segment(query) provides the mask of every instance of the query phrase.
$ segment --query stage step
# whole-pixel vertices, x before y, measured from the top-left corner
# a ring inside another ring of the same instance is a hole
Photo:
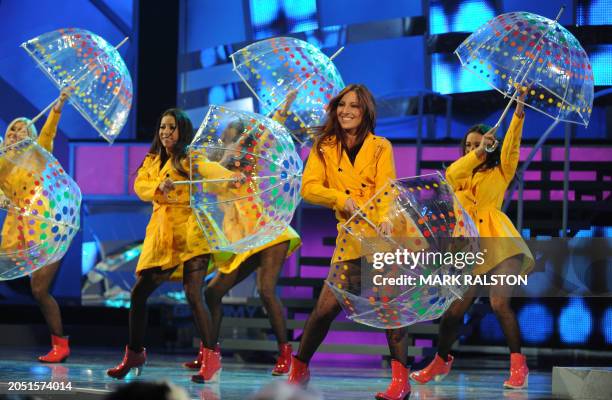
[[[596,400],[608,400],[612,398],[612,368],[601,367],[553,367],[552,376],[552,391],[553,395],[565,398],[575,399]]]

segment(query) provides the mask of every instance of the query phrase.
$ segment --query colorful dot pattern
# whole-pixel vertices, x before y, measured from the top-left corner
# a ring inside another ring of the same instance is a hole
[[[364,253],[370,255],[376,252],[392,252],[405,249],[412,252],[476,252],[479,248],[479,239],[477,229],[468,214],[464,211],[450,187],[439,173],[400,179],[391,182],[363,207],[367,209],[370,205],[391,200],[387,220],[394,226],[391,239],[381,237],[370,229],[361,228],[369,223],[363,219],[351,222],[346,228],[360,240]],[[350,319],[363,324],[383,329],[396,328],[439,318],[455,299],[466,291],[468,287],[456,286],[410,284],[394,286],[388,285],[377,286],[373,284],[373,276],[378,275],[389,278],[412,275],[418,283],[419,276],[470,274],[471,268],[458,269],[451,265],[442,264],[430,265],[423,264],[413,269],[403,265],[388,265],[379,271],[372,267],[372,257],[366,256],[367,263],[362,264],[360,272],[352,271],[345,263],[337,262],[332,264],[327,282]],[[360,275],[360,285],[354,285],[355,275]]]
[[[300,200],[301,177],[303,165],[290,136],[286,128],[269,118],[257,114],[232,110],[218,106],[210,106],[190,148],[191,179],[195,181],[203,179],[202,161],[218,161],[227,169],[243,175],[246,179],[242,184],[230,183],[192,183],[191,204],[212,250],[240,253],[259,247],[275,239],[289,226],[295,210]],[[231,149],[223,143],[222,137],[229,125],[239,121],[243,129],[239,134],[236,147]],[[223,158],[226,152],[238,153],[238,157]]]
[[[312,44],[294,38],[284,37],[276,37],[251,44],[232,55],[236,71],[260,100],[263,112],[269,115],[282,107],[289,92],[298,88],[297,96],[290,109],[285,124],[301,143],[311,143],[310,128],[322,125],[325,115],[324,106],[345,86],[340,74],[331,60]]]
[[[594,82],[593,73],[588,56],[576,38],[566,29],[556,22],[541,16],[526,12],[513,12],[498,16],[488,22],[467,38],[455,51],[463,66],[475,74],[499,91],[511,96],[522,81],[525,88],[530,87],[524,104],[547,115],[552,118],[587,126],[591,115],[594,95]]]
[[[132,102],[133,92],[131,76],[123,60],[116,49],[102,38],[86,30],[69,28],[49,32],[23,43],[22,46],[59,89],[77,82],[74,93],[70,98],[71,102],[84,118],[111,144],[118,136],[127,120]]]
[[[38,145],[27,139],[7,148],[0,149],[0,189],[5,197],[0,213],[4,217],[0,249],[0,280],[7,280],[19,278],[62,258],[69,246],[80,225],[80,214],[81,194],[79,188],[54,157]]]

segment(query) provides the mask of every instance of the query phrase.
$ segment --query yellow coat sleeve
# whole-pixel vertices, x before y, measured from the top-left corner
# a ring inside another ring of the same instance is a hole
[[[395,164],[394,163],[392,145],[388,140],[384,139],[383,140],[382,150],[378,158],[375,179],[375,189],[377,193],[380,190],[391,180],[395,180],[396,178]],[[387,195],[380,193],[378,199],[376,199],[376,207],[379,220],[377,222],[382,222],[386,217],[389,212],[390,206],[393,200],[390,190]]]
[[[154,163],[154,156],[149,154],[146,157],[142,165],[139,169],[134,184],[134,190],[140,199],[147,202],[153,202],[157,195],[162,195],[158,188],[161,183],[162,178],[157,175],[153,169],[157,163]]]
[[[236,172],[233,172],[224,167],[218,162],[206,160],[207,161],[198,161],[197,166],[198,174],[204,179],[228,179],[236,175]]]
[[[468,178],[473,174],[473,170],[483,162],[476,155],[475,151],[472,151],[457,160],[447,168],[445,173],[446,179],[455,191],[460,190]]]
[[[284,113],[283,114],[280,110],[276,110],[272,117],[270,118],[282,125],[284,125],[286,122],[288,118],[288,115]]]
[[[506,181],[513,179],[519,161],[520,153],[520,145],[524,120],[524,114],[520,117],[515,114],[513,116],[510,126],[504,138],[500,156],[500,165]]]
[[[192,173],[198,176],[198,179],[227,179],[237,174],[222,166],[222,164],[216,161],[212,161],[208,159],[206,152],[200,149],[190,151],[188,158],[187,156],[181,163],[184,169],[188,172],[192,167]],[[195,160],[194,162],[190,163],[190,159]]]
[[[310,152],[302,178],[301,194],[305,201],[314,204],[323,206],[334,209],[342,210],[346,201],[350,196],[336,189],[329,188],[325,171],[325,166],[317,154],[317,149],[315,144]]]
[[[53,149],[53,142],[56,135],[58,125],[61,114],[62,113],[58,113],[52,108],[46,121],[41,131],[37,140],[38,144],[46,150],[52,153]]]
[[[239,174],[237,172],[228,170],[219,162],[208,160],[203,154],[198,157],[198,161],[193,164],[191,168],[195,168],[194,174],[192,174],[192,178],[207,180],[223,180],[228,179],[227,181],[215,182],[206,182],[204,185],[204,191],[218,193],[222,192],[236,182],[229,180]],[[189,170],[189,163],[186,158],[182,166],[187,170]]]

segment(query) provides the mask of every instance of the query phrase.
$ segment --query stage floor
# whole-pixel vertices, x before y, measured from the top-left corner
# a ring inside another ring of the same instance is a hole
[[[150,353],[147,365],[139,378],[129,375],[123,382],[106,377],[105,370],[121,361],[122,353],[120,348],[115,351],[72,348],[73,354],[66,363],[53,365],[39,364],[34,357],[46,349],[0,347],[0,393],[7,394],[7,381],[58,381],[71,382],[73,398],[59,392],[49,393],[30,393],[46,399],[64,399],[68,398],[89,399],[99,399],[122,383],[138,380],[168,380],[184,388],[193,399],[211,400],[215,399],[232,400],[245,400],[253,393],[275,379],[286,379],[282,377],[271,377],[270,372],[272,365],[252,364],[241,364],[225,359],[220,383],[199,385],[190,382],[192,372],[180,367],[180,363],[189,358],[182,355],[173,355]],[[529,378],[529,389],[520,391],[503,390],[502,385],[507,373],[506,369],[500,369],[500,362],[490,362],[484,359],[480,363],[473,360],[455,369],[443,382],[432,385],[412,385],[411,399],[510,399],[514,400],[531,399],[553,399],[551,392],[551,372],[531,371]],[[312,365],[311,387],[322,393],[325,399],[334,400],[372,399],[377,391],[384,390],[390,379],[390,371],[379,368],[354,368],[323,365]],[[484,366],[480,370],[471,369],[466,364]]]

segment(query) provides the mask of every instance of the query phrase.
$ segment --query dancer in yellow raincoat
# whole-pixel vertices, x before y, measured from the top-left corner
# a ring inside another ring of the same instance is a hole
[[[305,326],[297,356],[293,358],[289,382],[305,384],[309,379],[308,363],[325,337],[332,322],[341,311],[341,307],[328,284],[347,291],[359,290],[361,273],[360,259],[365,256],[357,239],[342,228],[347,219],[360,208],[385,236],[391,234],[392,226],[386,217],[392,194],[383,195],[373,206],[365,208],[365,203],[395,176],[392,147],[389,141],[372,133],[375,127],[376,113],[373,97],[365,86],[352,84],[348,86],[331,100],[327,108],[327,119],[320,135],[310,153],[303,176],[302,195],[306,201],[333,209],[338,221],[338,235],[326,286],[322,290],[316,305]],[[407,363],[407,337],[405,328],[386,330],[387,339],[392,360],[392,382],[384,393],[376,394],[379,399],[404,399],[410,392]]]
[[[150,149],[141,166],[134,184],[135,193],[144,201],[153,202],[153,212],[146,230],[145,240],[136,270],[138,277],[131,293],[131,299],[129,329],[129,343],[126,347],[124,359],[118,366],[107,371],[108,376],[121,379],[134,367],[139,373],[146,359],[146,353],[142,343],[144,338],[146,322],[146,300],[160,284],[167,280],[182,266],[182,278],[186,297],[193,313],[196,326],[206,350],[213,350],[211,315],[202,299],[201,290],[208,266],[211,250],[203,234],[189,205],[189,189],[181,185],[175,186],[173,182],[189,178],[189,165],[187,148],[194,136],[192,123],[184,112],[178,109],[171,109],[164,112],[158,121],[156,134]],[[198,163],[199,173],[206,179],[239,179],[237,174],[226,169],[216,162],[204,160]]]
[[[475,268],[474,273],[481,274],[513,275],[526,274],[533,268],[534,258],[521,236],[507,216],[500,210],[506,189],[514,177],[519,160],[521,139],[524,120],[523,100],[528,90],[523,89],[509,128],[504,138],[501,150],[497,147],[493,153],[486,153],[485,148],[494,142],[494,131],[485,125],[476,125],[470,128],[462,141],[462,156],[446,169],[446,177],[461,204],[476,224],[481,240],[481,248],[486,250],[485,263]],[[504,382],[504,387],[517,389],[527,386],[528,369],[525,356],[521,354],[520,331],[516,317],[510,305],[513,287],[506,285],[497,285],[489,287],[490,303],[506,337],[511,354],[510,378]],[[433,361],[424,369],[410,374],[413,380],[420,383],[426,383],[433,379],[440,380],[450,372],[453,358],[449,353],[465,314],[477,296],[478,287],[472,287],[462,298],[452,303],[441,319],[437,353]]]
[[[288,342],[285,318],[283,314],[283,306],[276,293],[276,285],[285,261],[301,244],[301,239],[293,227],[289,227],[275,239],[259,247],[244,253],[234,255],[230,258],[222,253],[214,257],[215,266],[219,272],[207,287],[205,295],[208,306],[210,308],[214,326],[214,338],[218,340],[222,316],[222,298],[232,288],[256,271],[256,280],[258,292],[268,316],[273,331],[277,339],[279,352],[276,365],[272,371],[272,375],[286,375],[290,367],[292,348]],[[227,194],[234,198],[245,198],[225,204],[223,230],[228,239],[236,241],[256,231],[256,226],[261,209],[253,207],[253,202],[247,201],[249,185],[258,185],[253,181],[236,189],[230,189]],[[243,163],[254,162],[241,155],[240,146],[251,147],[246,144],[240,144],[244,125],[239,121],[235,121],[227,127],[222,136],[222,140],[228,148],[221,163],[225,165],[233,165],[235,160]],[[285,103],[284,107],[275,114],[273,119],[282,124],[287,117],[287,112],[295,98],[296,92],[292,92]],[[201,345],[197,360],[183,364],[188,368],[200,368],[203,354]],[[258,142],[265,142],[261,137]],[[224,195],[219,195],[220,201]]]
[[[38,357],[39,361],[49,363],[63,362],[70,355],[68,336],[64,336],[60,308],[49,290],[62,260],[59,260],[37,270],[31,274],[31,287],[32,293],[39,306],[51,333],[52,348],[46,355]],[[59,100],[53,107],[38,137],[35,126],[26,118],[17,118],[8,125],[3,146],[8,147],[28,137],[35,138],[38,144],[49,152],[53,152],[53,145],[63,106],[74,88],[66,87],[61,91]],[[20,171],[15,168],[1,169],[7,172],[0,175],[0,189],[15,206],[29,208],[24,202],[30,195],[30,191],[35,190],[34,181],[28,177],[25,170]],[[17,216],[13,214],[8,214],[2,228],[2,242],[0,246],[3,250],[11,252],[24,248],[26,243],[31,240],[38,241],[39,234],[29,234],[27,230],[20,230]],[[21,238],[19,232],[23,232]]]

